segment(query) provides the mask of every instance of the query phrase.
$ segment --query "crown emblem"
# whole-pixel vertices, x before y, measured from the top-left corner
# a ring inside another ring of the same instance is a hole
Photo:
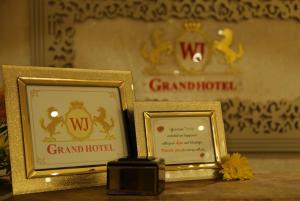
[[[82,108],[83,106],[83,102],[78,101],[74,101],[70,103],[72,108],[74,109],[77,108]]]
[[[189,32],[199,32],[201,29],[201,24],[198,22],[187,22],[183,24],[185,30]]]

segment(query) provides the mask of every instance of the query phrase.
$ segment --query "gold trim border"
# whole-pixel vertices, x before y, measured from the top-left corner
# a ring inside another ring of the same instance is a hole
[[[106,172],[106,165],[101,165],[85,167],[59,168],[55,169],[43,170],[34,170],[34,156],[32,148],[33,147],[33,143],[30,126],[30,121],[27,94],[26,86],[29,85],[62,86],[79,86],[83,87],[87,86],[100,87],[117,87],[120,95],[120,101],[121,107],[123,111],[127,109],[124,93],[121,93],[121,90],[124,90],[124,82],[115,80],[90,80],[68,79],[62,79],[54,78],[56,79],[43,78],[19,77],[17,79],[19,88],[20,108],[21,106],[22,124],[24,144],[25,158],[27,178],[43,177],[57,175],[80,174],[98,172]]]

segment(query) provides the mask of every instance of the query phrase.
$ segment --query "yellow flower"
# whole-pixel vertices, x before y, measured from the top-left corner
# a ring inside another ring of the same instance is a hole
[[[223,180],[235,180],[239,179],[240,180],[244,180],[249,179],[253,177],[253,174],[248,162],[247,158],[242,156],[238,153],[233,153],[232,155],[228,154],[224,159],[221,164],[222,168],[220,171],[221,174],[223,174]]]

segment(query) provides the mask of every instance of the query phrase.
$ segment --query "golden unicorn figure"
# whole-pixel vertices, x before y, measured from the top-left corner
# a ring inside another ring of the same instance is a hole
[[[44,119],[43,117],[40,121],[40,124],[41,128],[45,130],[48,134],[50,136],[46,137],[45,136],[44,142],[55,141],[56,141],[56,138],[53,136],[60,133],[56,131],[56,126],[57,128],[58,124],[61,124],[62,127],[64,123],[63,117],[59,117],[58,115],[59,115],[56,108],[54,107],[49,107],[47,111],[48,113],[48,117],[50,121],[48,125],[46,126],[45,127]]]
[[[114,121],[111,117],[111,123],[109,124],[106,120],[106,110],[102,107],[100,107],[96,110],[100,113],[99,114],[98,116],[94,116],[93,121],[94,124],[99,123],[101,125],[103,130],[100,132],[104,132],[106,134],[105,139],[114,139],[114,136],[110,134],[111,129],[114,127]]]
[[[157,30],[153,32],[151,36],[152,40],[151,39],[152,45],[152,49],[147,48],[147,44],[145,42],[141,49],[141,53],[145,60],[147,60],[151,65],[152,69],[149,70],[156,72],[157,72],[157,65],[161,64],[161,58],[162,54],[169,54],[172,52],[173,48],[172,43],[169,41],[163,41],[162,38],[162,32],[159,30]]]
[[[227,70],[232,71],[237,70],[235,69],[234,69],[233,65],[237,60],[243,56],[244,52],[243,46],[240,43],[238,52],[235,52],[231,47],[233,40],[233,32],[231,29],[227,28],[224,29],[219,31],[218,34],[224,37],[219,41],[214,41],[214,46],[213,44],[214,49],[219,51],[220,52],[224,55],[224,63],[228,65],[228,66]]]

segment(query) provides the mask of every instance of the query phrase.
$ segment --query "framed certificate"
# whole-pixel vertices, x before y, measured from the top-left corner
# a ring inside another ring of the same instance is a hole
[[[166,177],[168,181],[186,179],[213,178],[217,176],[217,172],[222,159],[227,153],[221,112],[220,103],[216,102],[139,102],[135,104],[135,117],[137,133],[144,133],[145,137],[145,141],[139,140],[146,148],[146,155],[165,159],[166,163],[166,170],[168,170]]]
[[[106,163],[111,160],[127,156],[127,130],[124,117],[124,110],[132,111],[133,92],[130,72],[98,71],[50,68],[3,66],[5,85],[10,148],[11,152],[13,192],[16,194],[69,188],[105,184]],[[90,175],[82,175],[86,173]]]

